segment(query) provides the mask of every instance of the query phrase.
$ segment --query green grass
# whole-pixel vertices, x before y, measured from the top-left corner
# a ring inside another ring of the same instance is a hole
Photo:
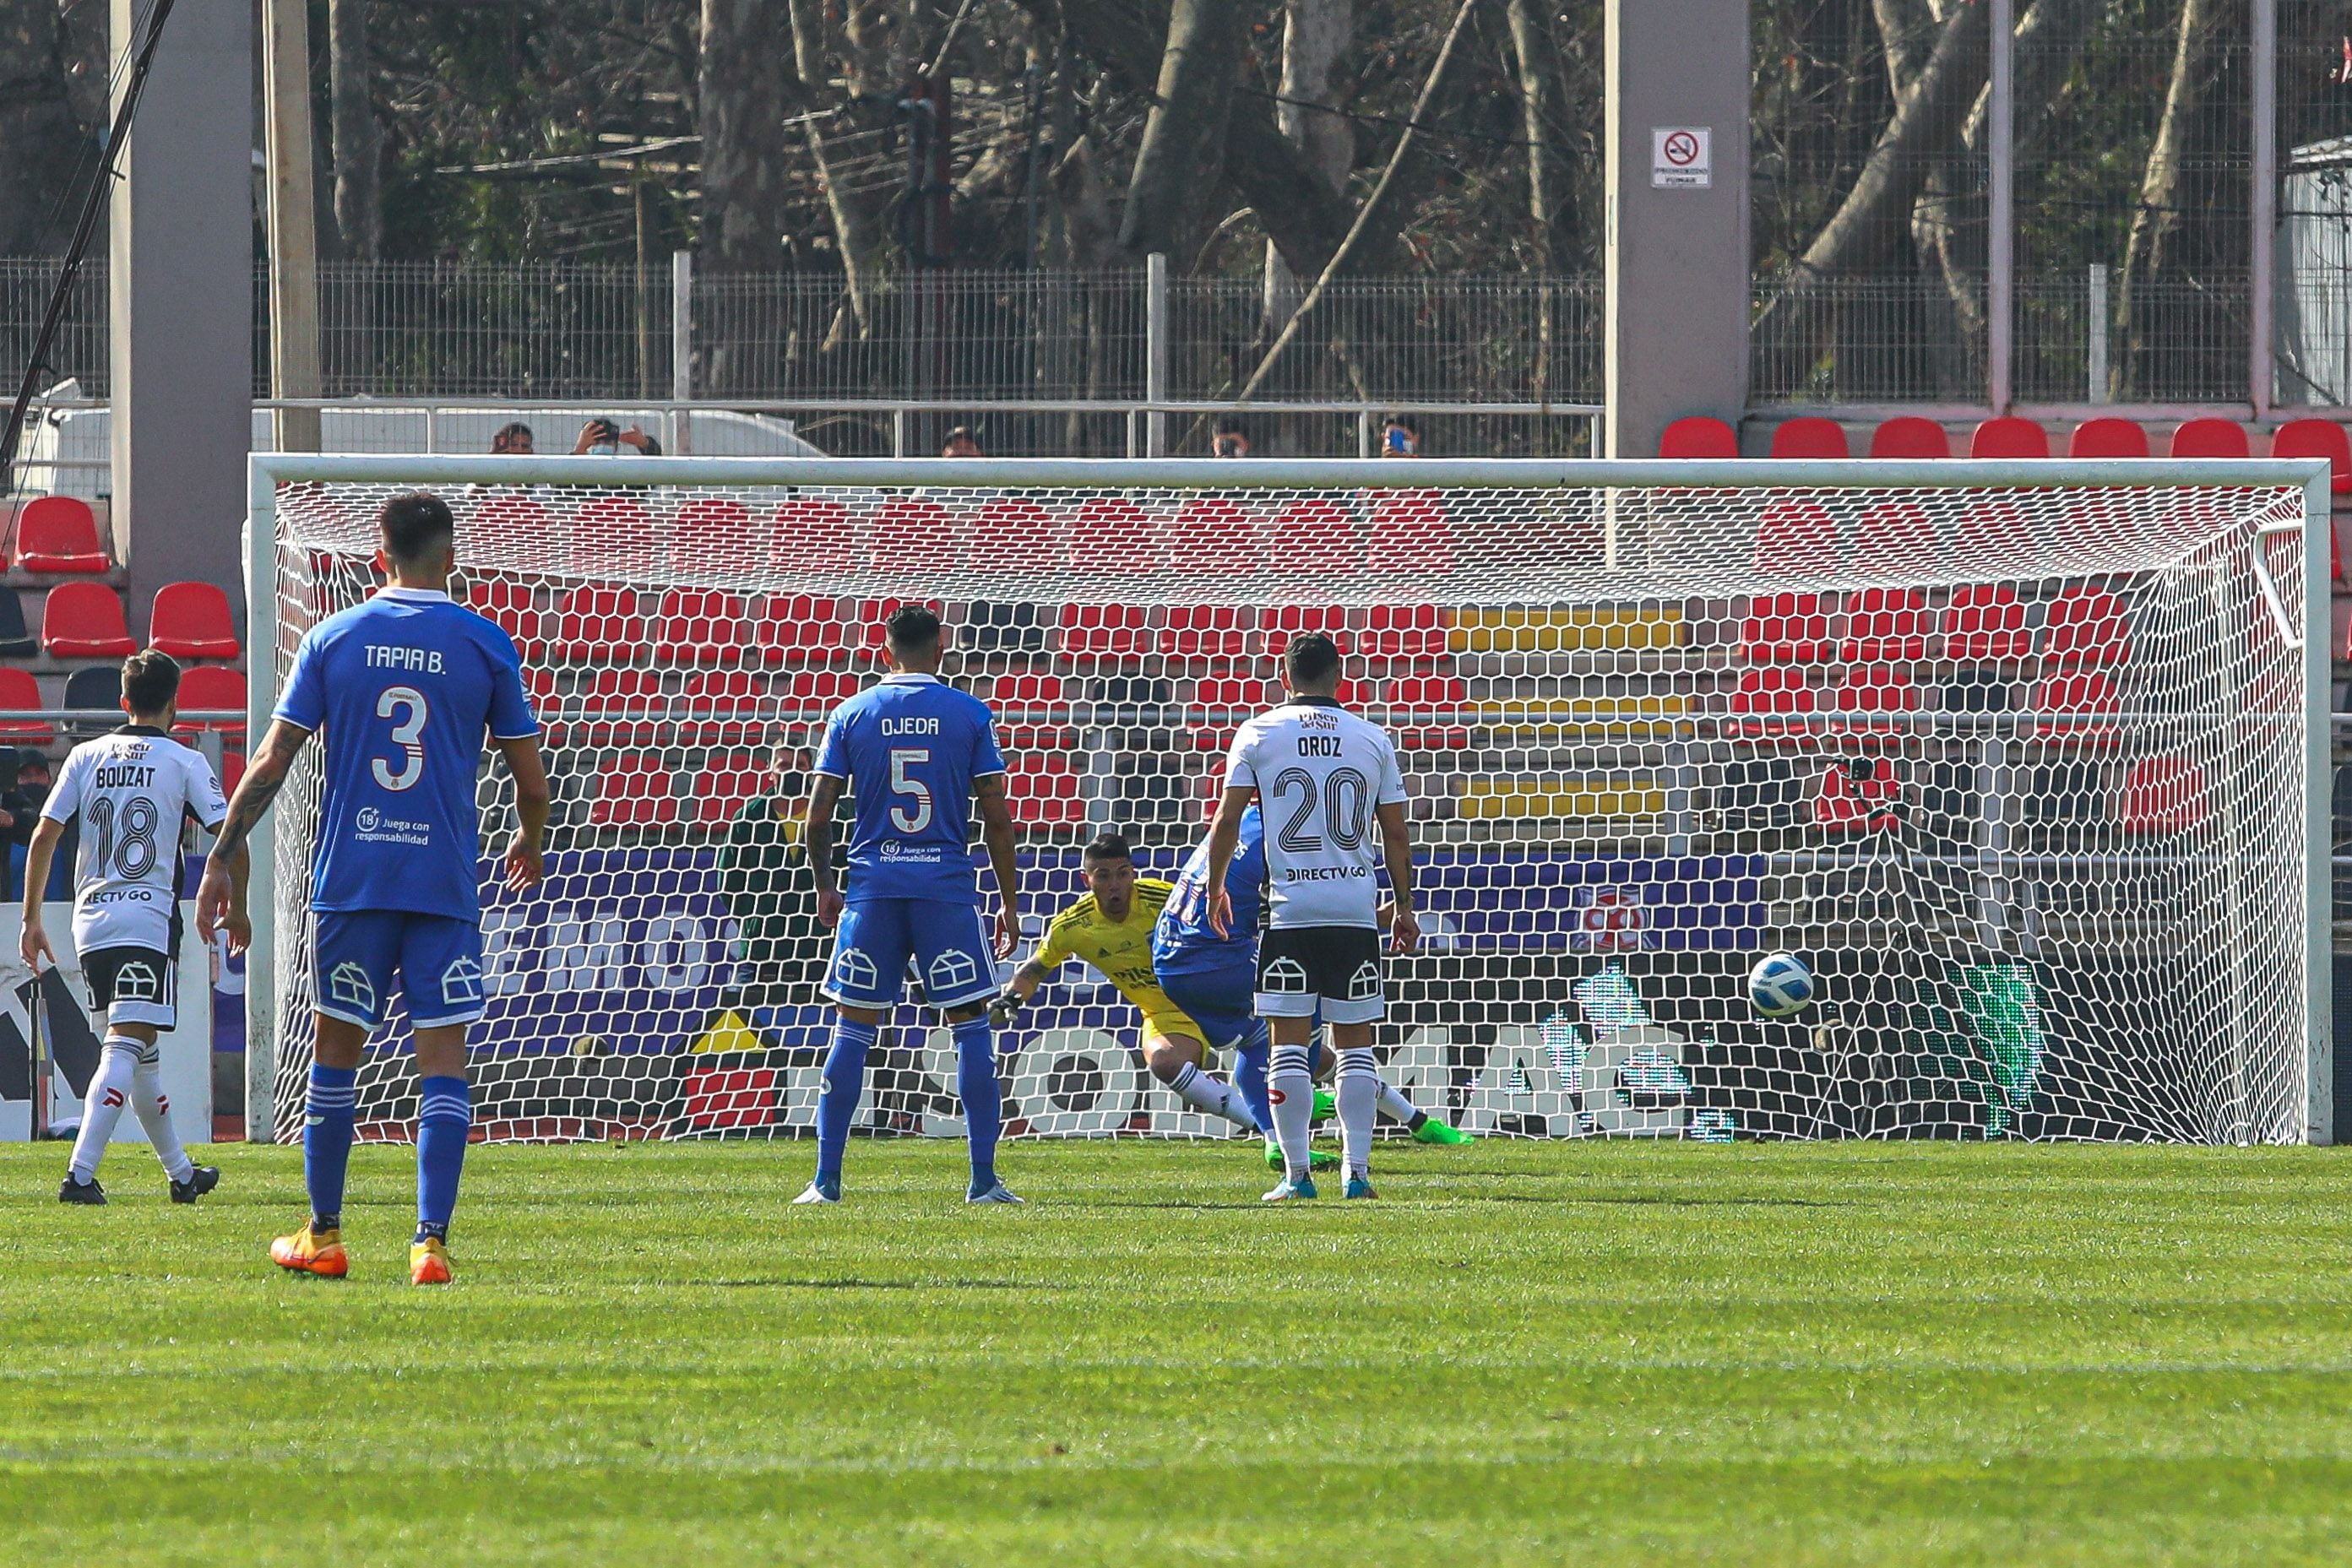
[[[1262,1209],[1265,1173],[1240,1146],[1013,1145],[1003,1163],[1026,1209],[967,1210],[956,1145],[856,1145],[845,1207],[793,1210],[810,1145],[475,1150],[446,1292],[404,1285],[414,1168],[404,1149],[362,1150],[346,1215],[356,1274],[341,1284],[279,1277],[262,1249],[302,1211],[293,1150],[225,1148],[223,1189],[195,1210],[173,1209],[143,1150],[113,1152],[109,1209],[65,1209],[52,1200],[62,1148],[0,1150],[0,1562],[729,1563],[1280,1563],[1293,1568],[1402,1563],[2339,1561],[2352,1520],[2352,1162],[2326,1152],[1889,1145],[1381,1147],[1383,1202]]]

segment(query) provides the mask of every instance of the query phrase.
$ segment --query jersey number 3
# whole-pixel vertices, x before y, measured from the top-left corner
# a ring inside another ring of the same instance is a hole
[[[377,716],[389,719],[404,708],[405,716],[393,725],[390,739],[404,751],[404,763],[396,773],[381,757],[371,761],[373,779],[381,787],[393,791],[404,791],[416,784],[424,770],[425,750],[421,738],[430,709],[425,696],[411,686],[392,686],[382,692],[376,706]]]

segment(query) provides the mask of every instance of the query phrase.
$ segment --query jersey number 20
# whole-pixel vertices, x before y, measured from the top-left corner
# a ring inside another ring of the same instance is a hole
[[[392,718],[397,710],[406,709],[405,716],[392,726],[391,739],[404,750],[404,761],[399,771],[394,772],[382,758],[372,759],[373,777],[381,787],[393,791],[404,791],[416,784],[424,770],[425,749],[420,738],[430,711],[426,697],[413,687],[394,686],[384,689],[376,705],[377,717]]]

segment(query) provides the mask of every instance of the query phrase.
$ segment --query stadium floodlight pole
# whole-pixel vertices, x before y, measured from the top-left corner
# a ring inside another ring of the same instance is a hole
[[[13,493],[15,464],[25,423],[50,348],[79,274],[98,218],[117,176],[117,170],[162,33],[176,0],[154,0],[147,30],[133,57],[101,158],[30,353],[0,444],[0,497]]]

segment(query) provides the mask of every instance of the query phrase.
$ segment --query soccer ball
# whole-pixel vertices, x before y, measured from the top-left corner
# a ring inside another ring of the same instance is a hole
[[[1814,977],[1805,963],[1792,955],[1779,952],[1760,958],[1748,974],[1748,991],[1756,1011],[1770,1019],[1786,1019],[1802,1010],[1814,1000],[1817,988]]]

